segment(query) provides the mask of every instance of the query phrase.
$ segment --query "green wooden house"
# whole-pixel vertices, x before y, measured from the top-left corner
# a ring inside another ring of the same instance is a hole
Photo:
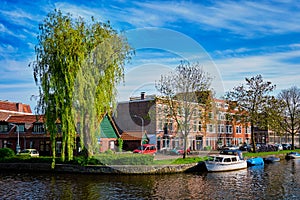
[[[110,116],[106,115],[105,115],[100,124],[100,152],[104,152],[108,150],[112,150],[115,151],[117,150],[117,146],[115,145],[117,140],[120,136],[120,135],[113,120]]]

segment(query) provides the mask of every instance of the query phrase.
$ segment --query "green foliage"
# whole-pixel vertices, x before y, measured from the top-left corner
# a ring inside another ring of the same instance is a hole
[[[104,23],[96,22],[93,17],[90,25],[84,22],[82,18],[75,19],[70,14],[64,15],[60,10],[56,10],[48,14],[44,21],[39,27],[38,44],[35,49],[36,53],[36,61],[31,63],[34,74],[34,79],[39,88],[39,99],[37,109],[38,113],[45,113],[46,127],[50,134],[53,157],[53,162],[55,162],[55,151],[57,132],[56,122],[61,123],[62,141],[62,147],[61,158],[63,162],[66,158],[71,161],[73,158],[73,151],[77,135],[75,128],[79,119],[80,126],[78,131],[80,134],[82,144],[88,151],[88,156],[91,156],[96,150],[96,130],[103,115],[110,110],[111,105],[115,105],[116,86],[123,77],[123,66],[125,62],[131,56],[131,49],[124,38],[117,33],[108,23]]]
[[[0,148],[0,159],[14,157],[15,155],[14,151],[12,149],[8,148]]]
[[[205,158],[207,157],[188,157],[184,159],[183,158],[179,158],[172,162],[172,164],[185,164],[196,163],[201,162],[207,159]]]
[[[245,78],[246,84],[234,87],[232,91],[228,92],[224,97],[229,101],[230,105],[230,110],[237,110],[237,111],[234,117],[239,120],[246,125],[250,122],[251,126],[251,142],[253,146],[255,152],[256,150],[254,131],[254,126],[257,126],[261,127],[265,117],[264,113],[266,113],[269,101],[272,97],[268,94],[275,89],[275,85],[272,85],[272,83],[263,81],[262,75],[258,75],[250,78]]]
[[[110,149],[107,150],[103,153],[110,155],[114,154],[115,152]]]
[[[119,152],[122,152],[124,140],[123,142],[122,138],[119,138],[117,139],[118,143],[118,148]]]
[[[15,155],[17,156],[2,158],[4,159],[0,159],[0,162],[5,163],[51,163],[51,159],[53,158],[47,157],[48,158],[38,157],[32,157],[29,155]]]
[[[126,154],[115,154],[111,155],[107,154],[104,154],[106,153],[95,156],[94,158],[98,159],[102,164],[107,165],[148,165],[153,164],[153,159],[155,158],[151,155],[139,154],[132,154],[134,153]]]
[[[264,152],[255,152],[257,153],[249,152],[243,153],[244,158],[258,157],[262,157],[272,155],[283,155],[285,156],[286,154],[291,152],[291,150],[283,150],[281,151]],[[300,149],[296,149],[298,150],[294,150],[292,151],[296,152],[300,153]]]
[[[204,149],[205,151],[209,151],[213,148],[210,146],[205,146]]]

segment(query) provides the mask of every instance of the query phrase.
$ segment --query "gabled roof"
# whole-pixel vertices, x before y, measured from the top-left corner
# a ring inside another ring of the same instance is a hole
[[[32,112],[30,106],[30,105],[20,103],[5,101],[1,101],[0,99],[0,111],[7,112],[15,113],[32,114]]]
[[[100,137],[103,138],[118,138],[118,135],[117,130],[116,130],[111,122],[111,119],[107,116],[109,115],[105,115],[100,124]]]

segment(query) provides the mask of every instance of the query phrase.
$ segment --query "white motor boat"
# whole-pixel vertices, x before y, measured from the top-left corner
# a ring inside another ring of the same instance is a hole
[[[214,172],[229,171],[242,169],[247,168],[247,164],[246,160],[241,159],[238,155],[211,155],[205,163],[206,167],[209,172]]]

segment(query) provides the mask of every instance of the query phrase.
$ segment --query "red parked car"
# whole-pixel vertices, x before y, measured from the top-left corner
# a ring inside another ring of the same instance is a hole
[[[143,144],[143,145],[138,147],[138,149],[136,149],[132,152],[135,153],[150,154],[154,155],[157,151],[156,148],[157,147],[153,144]]]

